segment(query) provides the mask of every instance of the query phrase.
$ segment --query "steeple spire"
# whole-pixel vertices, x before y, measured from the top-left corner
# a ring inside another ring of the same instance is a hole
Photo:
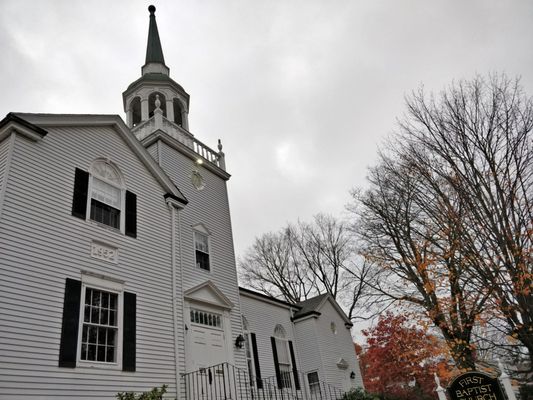
[[[165,64],[162,48],[157,26],[155,15],[156,8],[152,4],[148,8],[150,15],[149,27],[147,45],[145,64],[142,68],[142,74],[144,75],[148,73],[161,73],[169,76],[169,69]]]
[[[155,15],[156,8],[152,4],[148,8],[150,15],[149,29],[147,47],[146,57],[145,64],[154,63],[158,63],[165,64],[164,59],[163,53],[158,31]]]

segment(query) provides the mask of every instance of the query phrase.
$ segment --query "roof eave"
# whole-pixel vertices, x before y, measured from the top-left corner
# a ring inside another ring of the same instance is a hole
[[[108,114],[99,115],[93,114],[32,114],[18,113],[15,116],[34,126],[39,127],[46,132],[42,127],[67,126],[109,126],[115,129],[122,137],[127,144],[156,179],[167,194],[178,201],[182,204],[187,204],[188,200],[150,155],[147,151],[131,132],[124,122],[118,115]],[[32,120],[31,124],[28,119]]]

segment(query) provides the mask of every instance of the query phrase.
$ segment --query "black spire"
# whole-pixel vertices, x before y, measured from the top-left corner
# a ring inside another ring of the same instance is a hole
[[[148,8],[150,15],[149,29],[147,47],[146,57],[145,64],[156,63],[165,64],[164,59],[162,48],[159,36],[158,31],[157,25],[155,17],[155,6],[151,5]]]

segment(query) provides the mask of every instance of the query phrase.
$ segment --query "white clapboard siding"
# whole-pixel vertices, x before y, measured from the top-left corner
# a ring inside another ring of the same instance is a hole
[[[163,169],[182,192],[189,202],[180,215],[181,246],[182,252],[181,256],[184,290],[194,287],[208,280],[212,281],[234,305],[230,314],[231,318],[232,344],[235,337],[242,332],[242,326],[241,313],[239,307],[239,298],[236,267],[226,181],[203,167],[198,165],[175,149],[160,141],[151,147],[159,146],[160,164]],[[211,271],[206,271],[195,267],[195,256],[192,226],[202,223],[209,230]],[[205,181],[205,188],[200,191],[195,188],[190,180],[193,169],[199,170]],[[237,349],[233,345],[235,365],[240,368],[246,368],[244,349]]]
[[[342,381],[353,371],[356,375],[356,379],[350,379],[349,382],[352,387],[363,386],[358,362],[356,356],[350,329],[345,327],[345,321],[328,300],[319,310],[321,314],[317,319],[312,319],[316,322],[317,341],[323,363],[323,367],[326,382],[335,386],[341,389],[345,389]],[[337,363],[342,358],[347,361],[348,367],[345,371],[338,368]],[[331,329],[332,321],[336,326],[338,334],[334,334]],[[307,351],[317,351],[310,347]]]
[[[325,374],[322,361],[322,351],[327,350],[320,347],[319,345],[317,327],[315,318],[311,317],[295,322],[294,327],[296,340],[295,343],[296,350],[298,353],[302,368],[302,373],[306,374],[312,372],[318,372],[319,378],[321,381],[325,381]],[[305,383],[307,386],[307,379]]]
[[[17,135],[0,225],[0,361],[0,399],[40,399],[45,398],[112,399],[118,391],[142,391],[168,383],[170,396],[175,396],[175,368],[172,319],[170,215],[164,200],[165,192],[117,133],[110,127],[47,128],[48,134],[39,142],[31,142]],[[58,368],[58,359],[64,295],[65,278],[80,279],[82,269],[123,280],[125,290],[137,294],[137,372],[129,372],[113,369],[89,367]],[[71,215],[71,209],[75,167],[87,170],[96,157],[105,157],[116,163],[125,177],[127,189],[137,195],[137,238],[131,238],[93,222],[82,220]],[[118,247],[120,261],[116,264],[92,258],[90,252],[92,239]],[[0,177],[5,146],[5,141],[0,144]]]
[[[6,169],[8,155],[9,145],[9,138],[6,138],[0,142],[0,194],[3,186],[4,177],[4,173]]]
[[[298,369],[300,370],[300,358],[298,353],[297,340],[295,337],[294,326],[291,320],[291,312],[288,306],[280,305],[255,298],[246,293],[241,292],[241,310],[249,325],[249,333],[256,333],[256,338],[259,361],[261,372],[261,378],[266,379],[272,378],[275,383],[275,371],[271,338],[274,334],[274,329],[278,323],[285,329],[286,335],[286,339],[293,341],[293,345]]]
[[[12,138],[8,137],[1,141],[0,142],[0,218],[1,218],[3,199],[5,186],[6,182],[6,175],[8,171],[9,156],[11,147],[10,143]]]

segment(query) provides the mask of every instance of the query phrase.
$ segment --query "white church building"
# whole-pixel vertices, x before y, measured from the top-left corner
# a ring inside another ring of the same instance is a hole
[[[148,45],[141,77],[130,85],[123,94],[126,122],[116,115],[9,113],[0,123],[0,399],[113,399],[119,391],[141,392],[166,384],[170,399],[337,399],[352,388],[363,386],[350,332],[351,322],[332,298],[325,294],[298,304],[290,304],[238,286],[227,190],[228,174],[220,141],[215,150],[200,141],[189,129],[189,94],[171,78],[165,62],[156,23],[154,6],[150,6]]]

